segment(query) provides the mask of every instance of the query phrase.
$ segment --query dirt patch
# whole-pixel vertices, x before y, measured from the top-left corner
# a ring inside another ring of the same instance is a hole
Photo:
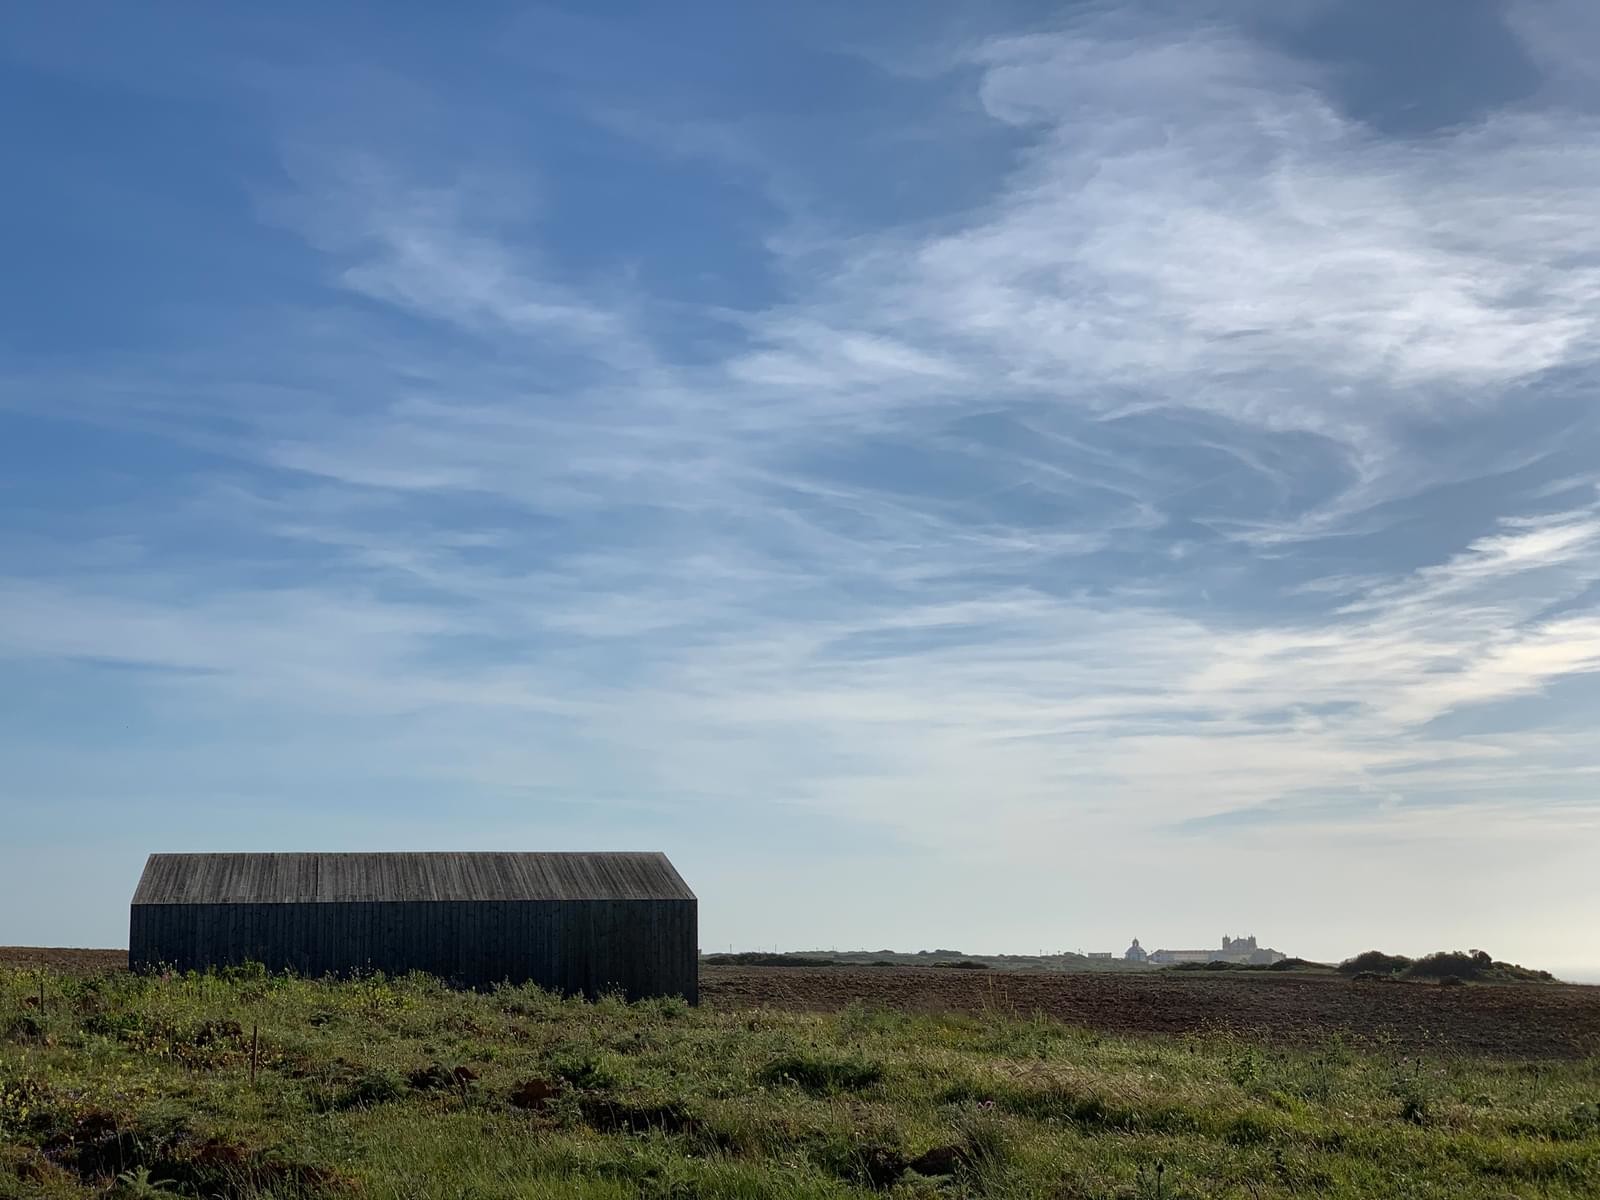
[[[540,1078],[531,1078],[516,1085],[509,1094],[509,1101],[515,1107],[527,1110],[542,1111],[563,1094],[563,1088],[559,1082]]]
[[[14,1018],[6,1024],[0,1039],[21,1044],[41,1043],[45,1037],[45,1029],[39,1019],[25,1013]]]
[[[85,1181],[106,1180],[141,1165],[148,1152],[158,1148],[150,1144],[161,1140],[124,1125],[115,1114],[99,1109],[92,1109],[81,1113],[47,1139],[43,1146],[44,1153],[51,1162],[68,1169]]]
[[[286,1160],[271,1151],[219,1136],[201,1137],[180,1123],[165,1128],[148,1126],[101,1108],[77,1112],[44,1141],[42,1155],[30,1168],[40,1178],[53,1171],[56,1178],[73,1176],[86,1185],[103,1187],[122,1176],[137,1176],[173,1192],[225,1200],[266,1192],[281,1196],[327,1196],[350,1191],[350,1182],[337,1172],[314,1165]]]
[[[408,1086],[414,1090],[426,1092],[455,1091],[465,1098],[474,1082],[479,1078],[477,1073],[464,1065],[448,1068],[437,1062],[411,1071],[406,1078]]]
[[[169,1187],[200,1196],[216,1197],[220,1200],[263,1194],[284,1197],[324,1197],[355,1192],[355,1183],[336,1171],[311,1164],[285,1161],[227,1141],[212,1140],[186,1152],[183,1156],[160,1161],[150,1168],[150,1179],[169,1181]]]
[[[701,974],[702,1004],[727,1011],[766,1007],[831,1012],[856,1004],[914,1012],[999,1012],[1018,1016],[1042,1015],[1087,1028],[1126,1034],[1231,1033],[1284,1044],[1317,1044],[1334,1035],[1391,1045],[1402,1052],[1431,1051],[1522,1058],[1582,1057],[1600,1051],[1600,987],[1559,984],[1484,984],[1443,988],[1415,981],[1352,987],[1343,977],[1286,973],[1047,973],[939,971],[910,967],[816,968],[704,967]]]
[[[441,1064],[435,1063],[412,1071],[407,1076],[408,1085],[414,1090],[427,1091],[436,1091],[453,1089],[458,1085],[452,1072]]]
[[[877,1190],[886,1190],[893,1187],[907,1169],[908,1165],[906,1158],[899,1150],[891,1147],[874,1146],[869,1148],[862,1154],[860,1168],[860,1181]]]
[[[35,1184],[45,1191],[61,1191],[73,1186],[74,1178],[69,1171],[51,1162],[39,1150],[29,1149],[0,1150],[0,1172],[8,1167],[18,1180],[25,1184]]]
[[[910,1169],[926,1176],[944,1176],[951,1175],[972,1164],[972,1155],[965,1147],[957,1145],[945,1145],[931,1148],[912,1160],[907,1164]]]

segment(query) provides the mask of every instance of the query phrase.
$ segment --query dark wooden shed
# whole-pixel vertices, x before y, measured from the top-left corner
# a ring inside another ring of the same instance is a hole
[[[418,969],[468,986],[530,981],[556,991],[593,996],[617,990],[630,998],[671,995],[698,1000],[697,899],[665,856],[656,852],[410,852],[406,853],[222,853],[150,855],[131,904],[129,967],[195,969],[254,962],[311,976],[380,970],[391,975]]]

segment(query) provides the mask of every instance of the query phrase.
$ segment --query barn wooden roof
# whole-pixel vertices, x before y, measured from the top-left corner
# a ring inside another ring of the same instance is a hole
[[[658,852],[387,852],[379,853],[243,853],[151,854],[133,898],[133,905],[398,901],[635,900],[693,900],[694,896],[665,855]]]

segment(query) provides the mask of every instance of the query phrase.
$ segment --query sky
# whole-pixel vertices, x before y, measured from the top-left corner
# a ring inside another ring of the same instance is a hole
[[[0,943],[125,945],[128,897],[151,850],[665,849],[699,895],[704,948],[955,948],[972,952],[1215,946],[1225,932],[1312,958],[1461,947],[1600,979],[1600,411],[1594,399],[1600,338],[1600,10],[1582,0],[1178,0],[1054,4],[31,6],[0,17],[0,883]]]

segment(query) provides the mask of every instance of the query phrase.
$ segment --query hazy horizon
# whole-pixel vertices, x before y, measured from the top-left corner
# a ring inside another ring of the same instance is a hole
[[[1107,948],[1102,946],[1079,946],[1027,949],[1018,948],[998,949],[983,943],[952,945],[941,942],[924,946],[853,945],[847,943],[782,945],[778,944],[728,944],[723,946],[704,944],[699,948],[703,955],[731,953],[815,954],[821,956],[833,954],[867,954],[883,951],[899,954],[915,954],[943,949],[977,957],[1009,955],[1023,957],[1049,956],[1064,953],[1089,953]],[[1600,967],[1556,965],[1542,962],[1519,962],[1521,966],[1548,971],[1562,982],[1600,985]],[[13,944],[26,948],[125,950],[127,938],[118,941],[95,943],[7,943],[0,939],[0,945]],[[1437,950],[1473,949],[1478,947],[1456,946],[1405,950],[1381,944],[1362,947],[1419,957]],[[1321,957],[1288,951],[1291,956],[1334,965],[1361,952],[1353,949],[1347,953]],[[1147,951],[1159,949],[1212,949],[1211,945],[1149,941],[1144,944]],[[1119,959],[1127,946],[1111,951]],[[1495,958],[1505,961],[1516,961],[1491,951]],[[1260,940],[1264,948],[1283,949]]]
[[[1600,409],[1593,396],[1600,345],[1600,8],[1573,0],[1143,2],[985,5],[589,5],[32,7],[0,18],[0,96],[11,122],[0,323],[0,943],[116,945],[145,854],[183,849],[664,849],[701,898],[702,944],[950,946],[999,950],[1207,945],[1229,931],[1311,959],[1463,948],[1600,980],[1594,861],[1600,851]]]

